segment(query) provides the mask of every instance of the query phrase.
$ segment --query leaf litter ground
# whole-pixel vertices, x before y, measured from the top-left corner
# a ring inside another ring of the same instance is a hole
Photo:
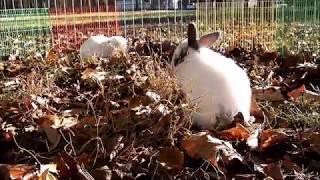
[[[276,53],[258,49],[252,52],[239,48],[227,49],[224,54],[235,59],[237,63],[247,70],[252,82],[255,100],[251,110],[256,122],[250,126],[245,126],[242,122],[241,114],[235,117],[235,123],[229,126],[212,132],[195,130],[191,125],[190,113],[197,108],[190,105],[171,73],[167,61],[172,54],[175,45],[167,41],[161,42],[150,40],[144,41],[137,41],[127,54],[117,54],[109,59],[90,59],[80,62],[78,52],[71,49],[50,50],[45,57],[35,53],[23,59],[11,56],[8,61],[0,63],[1,77],[0,108],[1,126],[0,141],[1,179],[15,178],[40,179],[205,179],[259,179],[267,177],[275,179],[310,179],[318,177],[320,169],[319,98],[319,55],[308,58],[304,55],[288,55],[284,59]]]

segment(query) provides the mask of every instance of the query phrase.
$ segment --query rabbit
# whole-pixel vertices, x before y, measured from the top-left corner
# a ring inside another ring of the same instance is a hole
[[[96,36],[92,36],[83,43],[80,48],[80,58],[88,58],[93,56],[101,58],[105,58],[113,56],[112,55],[115,51],[119,51],[126,52],[127,48],[127,40],[121,36],[117,36],[107,37],[102,35],[98,35]]]
[[[233,122],[234,116],[241,112],[244,118],[246,124],[249,122],[250,116],[251,98],[252,94],[250,84],[250,80],[246,72],[236,64],[233,60],[222,55],[208,48],[220,37],[221,32],[214,32],[198,38],[196,25],[193,23],[188,24],[188,38],[182,41],[176,48],[172,57],[171,66],[174,74],[183,91],[191,98],[191,102],[197,106],[198,111],[193,113],[192,118],[193,124],[202,129],[212,129],[216,126],[218,121],[223,125],[227,125]]]

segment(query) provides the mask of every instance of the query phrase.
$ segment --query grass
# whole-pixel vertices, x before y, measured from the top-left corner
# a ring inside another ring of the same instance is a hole
[[[288,126],[292,127],[301,128],[318,127],[320,122],[320,103],[318,102],[311,102],[302,98],[295,102],[290,102],[286,101],[282,103],[273,103],[264,101],[259,104],[265,109],[268,114],[270,119],[269,120],[271,126],[275,128],[279,127]]]

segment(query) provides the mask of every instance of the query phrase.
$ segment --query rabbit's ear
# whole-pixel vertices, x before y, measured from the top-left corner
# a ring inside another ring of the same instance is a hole
[[[212,46],[218,39],[220,36],[220,32],[212,32],[214,33],[207,34],[201,37],[199,41],[199,43],[201,46],[208,47]]]
[[[195,24],[194,23],[190,23],[188,26],[188,46],[196,50],[200,49],[199,48],[199,45],[197,39],[198,35],[197,37],[197,29]]]

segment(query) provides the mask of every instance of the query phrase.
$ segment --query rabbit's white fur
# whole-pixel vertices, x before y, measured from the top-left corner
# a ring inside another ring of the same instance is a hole
[[[231,123],[235,115],[240,112],[242,113],[246,122],[248,122],[250,118],[251,94],[250,81],[245,71],[238,66],[233,60],[213,51],[208,48],[199,46],[201,47],[199,49],[187,48],[187,55],[184,57],[183,61],[174,68],[174,72],[176,75],[178,81],[193,103],[197,105],[198,112],[194,114],[193,119],[194,124],[198,125],[201,129],[212,129],[218,118],[223,125]],[[184,40],[177,48],[173,57],[178,57],[181,52],[186,51],[182,49],[188,46],[188,42]]]
[[[81,45],[80,50],[80,56],[81,58],[85,58],[92,57],[92,56],[104,58],[112,56],[112,54],[116,51],[120,51],[125,52],[127,49],[127,43],[126,39],[121,36],[117,36],[107,37],[102,35],[98,35],[96,36],[92,36]]]

